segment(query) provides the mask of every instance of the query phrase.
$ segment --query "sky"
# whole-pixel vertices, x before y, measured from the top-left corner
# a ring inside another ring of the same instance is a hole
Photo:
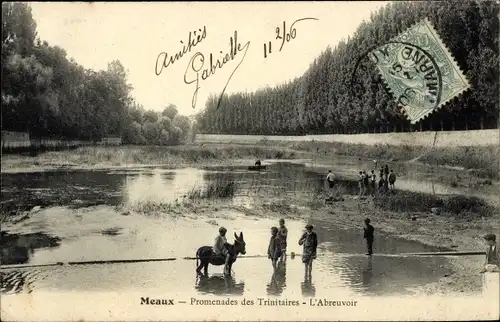
[[[370,14],[387,4],[387,2],[239,2],[129,3],[31,3],[33,17],[36,21],[38,36],[52,45],[60,46],[82,66],[96,70],[106,69],[109,62],[118,59],[128,71],[128,81],[133,87],[132,96],[148,110],[160,111],[169,104],[176,104],[180,114],[191,115],[202,110],[209,95],[238,92],[252,92],[260,88],[281,84],[302,75],[317,56],[329,46],[333,47],[341,40],[353,34],[363,20],[369,20]],[[271,52],[264,58],[264,43],[268,49],[271,42]],[[231,51],[231,38],[235,38],[236,31],[236,40]],[[188,46],[190,31],[192,46]],[[277,39],[277,27],[281,39]]]

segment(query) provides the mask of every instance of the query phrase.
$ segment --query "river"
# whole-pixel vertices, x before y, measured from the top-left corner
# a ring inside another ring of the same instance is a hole
[[[197,247],[212,244],[219,226],[226,226],[231,242],[233,232],[243,232],[247,247],[247,255],[266,255],[270,227],[277,225],[278,218],[253,217],[236,210],[225,210],[192,214],[152,213],[133,211],[146,205],[172,203],[182,200],[193,188],[204,186],[215,180],[230,180],[235,182],[238,191],[232,201],[235,205],[252,208],[252,201],[263,195],[287,195],[292,201],[297,191],[311,191],[322,189],[324,174],[312,170],[305,166],[279,163],[269,166],[265,172],[248,171],[243,167],[223,167],[170,169],[155,167],[106,170],[81,170],[2,174],[2,210],[12,214],[2,226],[2,272],[1,292],[5,294],[42,291],[128,291],[181,292],[187,295],[202,294],[216,296],[226,295],[281,296],[326,296],[333,293],[351,295],[360,294],[376,296],[412,294],[416,289],[453,272],[452,264],[445,257],[407,257],[390,255],[408,252],[436,251],[438,249],[380,233],[376,234],[375,244],[376,254],[372,257],[366,256],[361,229],[347,229],[335,226],[331,221],[325,222],[311,219],[320,240],[318,257],[315,263],[311,280],[306,278],[300,256],[287,259],[274,274],[268,258],[241,258],[234,264],[232,278],[221,276],[222,268],[210,266],[208,277],[199,279],[195,273],[195,261],[183,258],[195,256]],[[159,262],[75,265],[17,268],[4,266],[15,264],[40,265],[44,264],[104,260],[143,259],[144,258],[170,258],[175,260]],[[286,224],[289,230],[289,252],[301,253],[298,241],[306,222],[295,219],[287,219]],[[356,182],[343,181],[347,194],[357,194]],[[23,215],[12,215],[17,211],[26,211]]]

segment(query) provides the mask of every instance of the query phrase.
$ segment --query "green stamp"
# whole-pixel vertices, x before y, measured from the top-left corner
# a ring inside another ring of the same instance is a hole
[[[424,19],[400,35],[371,52],[369,57],[376,65],[399,106],[401,106],[408,119],[413,125],[443,106],[448,102],[470,88],[468,81],[428,20]]]

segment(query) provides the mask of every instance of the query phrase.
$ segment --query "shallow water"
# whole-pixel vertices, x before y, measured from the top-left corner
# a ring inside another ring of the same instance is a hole
[[[259,293],[264,291],[271,295],[290,294],[300,289],[303,294],[312,293],[326,294],[335,290],[376,294],[403,294],[411,292],[412,288],[435,280],[451,271],[446,259],[386,256],[385,254],[435,250],[428,247],[378,234],[375,242],[377,255],[372,258],[363,255],[364,247],[359,231],[340,230],[330,224],[312,221],[316,228],[320,242],[319,251],[311,283],[305,279],[300,257],[288,258],[286,265],[273,277],[272,267],[266,258],[240,258],[233,267],[235,281],[221,277],[222,267],[210,267],[211,278],[197,281],[195,275],[195,261],[183,259],[187,256],[194,256],[197,248],[205,244],[210,244],[217,233],[217,225],[224,225],[230,233],[243,231],[248,255],[265,255],[269,236],[269,228],[277,223],[271,219],[251,218],[236,212],[221,213],[210,216],[180,218],[160,217],[149,217],[137,214],[124,216],[106,205],[81,210],[62,207],[49,208],[22,222],[9,227],[7,236],[9,243],[2,243],[3,252],[17,253],[17,258],[2,257],[4,264],[23,263],[40,264],[75,261],[113,260],[174,257],[175,261],[162,262],[23,268],[2,271],[2,292],[21,292],[27,287],[31,290],[46,289],[50,290],[129,291],[141,289],[171,292],[177,288],[184,289],[188,284],[198,293],[225,294]],[[302,253],[297,243],[305,223],[300,221],[288,220],[289,238],[289,252]],[[39,232],[37,236],[29,235],[34,230]]]
[[[433,251],[437,249],[377,233],[375,241],[375,255],[371,258],[364,255],[362,229],[344,230],[330,223],[312,220],[320,241],[318,258],[315,262],[311,281],[305,278],[300,256],[291,259],[274,274],[268,258],[240,258],[233,267],[233,278],[225,278],[220,275],[222,267],[210,267],[210,277],[197,280],[195,273],[195,261],[182,258],[195,255],[196,249],[203,245],[211,245],[220,225],[227,227],[229,240],[233,240],[232,233],[243,231],[247,247],[247,255],[265,255],[269,238],[269,228],[277,224],[275,219],[253,218],[234,211],[182,215],[123,213],[115,206],[123,206],[133,209],[145,203],[166,203],[181,199],[193,188],[202,186],[213,180],[234,180],[238,188],[235,203],[251,204],[251,200],[263,194],[289,195],[291,199],[296,191],[322,188],[323,174],[315,173],[302,166],[290,166],[278,164],[263,172],[246,171],[245,168],[227,169],[222,168],[173,170],[157,168],[124,170],[52,172],[2,175],[2,208],[7,209],[30,209],[38,205],[43,208],[8,220],[2,227],[2,264],[44,264],[60,262],[154,258],[177,258],[173,261],[117,264],[79,265],[2,269],[1,292],[8,293],[43,290],[128,291],[179,292],[197,294],[236,295],[325,296],[334,293],[379,295],[412,293],[416,288],[437,280],[453,270],[446,258],[388,256],[395,253]],[[289,252],[302,253],[297,243],[306,222],[290,219],[286,221],[289,231]]]

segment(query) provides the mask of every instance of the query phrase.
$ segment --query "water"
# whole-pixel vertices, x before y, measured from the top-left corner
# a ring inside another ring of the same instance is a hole
[[[238,188],[234,203],[251,206],[252,200],[260,195],[292,196],[299,191],[309,191],[322,188],[323,174],[314,172],[304,166],[272,165],[266,172],[253,172],[240,168],[181,169],[177,170],[159,168],[95,171],[48,172],[24,174],[2,174],[2,207],[6,212],[43,206],[23,215],[12,216],[2,227],[2,264],[43,264],[60,262],[154,258],[177,258],[173,261],[119,264],[81,265],[2,269],[1,291],[5,294],[42,291],[93,291],[175,293],[191,296],[198,294],[218,296],[230,295],[279,296],[326,296],[333,293],[374,295],[411,294],[418,287],[437,280],[452,271],[452,267],[446,258],[387,256],[396,253],[432,251],[436,249],[378,233],[375,240],[375,255],[371,258],[364,255],[362,228],[345,230],[331,223],[312,220],[320,241],[318,258],[315,262],[311,279],[305,278],[300,256],[288,259],[274,274],[268,258],[241,258],[233,265],[234,275],[228,279],[221,275],[222,267],[209,266],[209,277],[198,279],[195,273],[195,261],[182,258],[195,255],[196,249],[203,245],[211,245],[221,225],[227,227],[231,242],[233,232],[243,232],[247,247],[247,255],[265,255],[269,238],[269,227],[277,225],[277,219],[252,217],[231,209],[182,215],[123,212],[120,207],[132,209],[146,203],[167,203],[182,199],[192,188],[202,186],[213,180],[234,180]],[[289,239],[289,252],[302,253],[297,242],[305,225],[304,221],[288,219]],[[357,193],[356,184],[345,181],[347,192]]]

